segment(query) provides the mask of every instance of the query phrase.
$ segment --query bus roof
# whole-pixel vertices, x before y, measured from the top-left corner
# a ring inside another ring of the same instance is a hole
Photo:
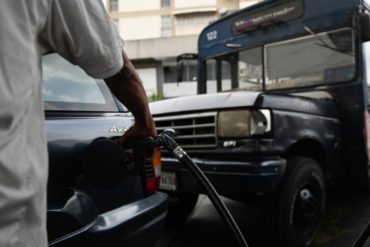
[[[281,0],[267,1],[241,10],[226,16],[207,26],[200,35],[198,43],[198,53],[200,59],[207,57],[211,57],[232,51],[244,47],[251,47],[266,43],[277,41],[291,37],[308,34],[305,26],[315,32],[352,25],[352,19],[361,0],[295,0],[291,1]]]

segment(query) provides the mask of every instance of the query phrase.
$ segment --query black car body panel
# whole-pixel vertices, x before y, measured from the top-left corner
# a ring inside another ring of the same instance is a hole
[[[132,125],[134,119],[127,113],[83,113],[46,111],[46,121],[48,141],[48,148],[50,155],[50,183],[64,182],[74,180],[79,174],[84,152],[94,139],[103,138],[112,138],[124,132],[127,127]],[[113,133],[109,131],[113,128],[120,129],[120,133]]]
[[[87,224],[83,224],[82,227],[59,238],[51,242],[49,246],[135,246],[139,247],[154,244],[160,232],[162,223],[166,216],[167,198],[165,194],[159,192],[145,198],[104,213],[91,217],[91,221]],[[88,208],[85,202],[82,208]],[[67,222],[59,222],[62,224]]]
[[[134,122],[132,115],[120,104],[115,100],[102,80],[94,80],[86,75],[81,69],[68,63],[57,55],[53,54],[45,56],[43,61],[44,73],[44,85],[45,115],[49,156],[48,207],[47,216],[49,244],[53,246],[154,246],[167,213],[167,196],[159,192],[149,194],[145,191],[143,177],[133,156],[132,150],[122,150],[120,161],[120,167],[112,166],[111,152],[102,152],[103,158],[101,164],[88,164],[89,148],[95,141],[103,139],[114,139],[120,137]],[[90,169],[95,169],[94,171],[101,183],[94,183],[87,175]],[[125,171],[118,179],[116,174]],[[108,182],[109,186],[102,186]]]

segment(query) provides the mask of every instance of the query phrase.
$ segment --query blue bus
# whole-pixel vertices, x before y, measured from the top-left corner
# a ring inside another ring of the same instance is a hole
[[[152,103],[151,108],[159,132],[167,128],[174,128],[177,133],[176,139],[206,174],[221,194],[227,197],[260,205],[265,208],[272,235],[281,246],[288,247],[312,246],[317,235],[326,202],[328,188],[338,186],[356,189],[369,189],[369,142],[368,99],[370,44],[369,0],[278,0],[263,2],[230,14],[207,26],[199,36],[198,53],[179,56],[179,64],[196,57],[198,64],[197,95],[166,100]],[[192,177],[168,153],[163,153],[163,175],[161,187],[176,199],[172,204],[172,214],[179,218],[189,216],[201,191]],[[181,65],[179,71],[181,80]]]

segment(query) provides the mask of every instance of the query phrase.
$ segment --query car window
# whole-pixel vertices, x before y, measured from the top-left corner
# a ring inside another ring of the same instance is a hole
[[[57,54],[44,55],[42,60],[43,74],[43,97],[46,110],[58,110],[81,111],[117,111],[117,107],[108,89],[103,80],[96,80],[87,75],[80,67],[73,65]]]

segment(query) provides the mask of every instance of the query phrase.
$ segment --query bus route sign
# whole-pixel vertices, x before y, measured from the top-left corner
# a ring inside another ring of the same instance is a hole
[[[304,12],[303,3],[302,1],[295,1],[293,2],[286,3],[274,8],[272,8],[262,12],[247,16],[241,16],[234,20],[232,24],[232,30],[233,34],[238,34],[243,33],[254,30],[261,27],[289,21],[296,19],[302,16]]]

